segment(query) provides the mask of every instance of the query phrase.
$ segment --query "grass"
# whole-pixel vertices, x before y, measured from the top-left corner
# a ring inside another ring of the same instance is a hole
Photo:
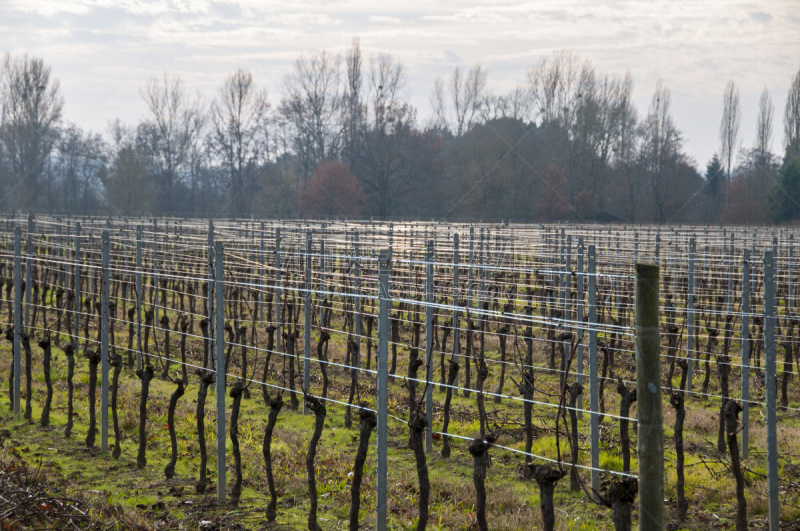
[[[157,377],[151,383],[147,428],[147,468],[138,470],[135,459],[138,443],[139,380],[129,370],[122,371],[119,404],[120,425],[123,432],[122,457],[118,460],[83,445],[88,423],[88,364],[81,355],[76,355],[75,400],[75,425],[71,439],[62,437],[66,418],[66,357],[54,346],[52,374],[55,387],[50,429],[37,425],[44,394],[39,348],[35,347],[33,423],[7,416],[0,418],[0,427],[12,435],[3,442],[6,455],[41,467],[50,476],[68,482],[72,488],[110,507],[118,505],[154,525],[164,510],[172,524],[195,529],[201,519],[222,518],[250,529],[262,529],[265,521],[263,514],[268,499],[261,446],[267,415],[259,386],[251,388],[252,397],[242,401],[240,428],[244,488],[240,508],[215,504],[216,468],[216,400],[209,395],[206,405],[206,433],[211,492],[197,496],[193,487],[199,472],[196,420],[197,380],[192,374],[189,387],[177,405],[176,424],[179,454],[175,478],[166,481],[162,472],[171,454],[166,424],[168,401],[174,385]],[[735,506],[734,485],[724,459],[716,453],[718,402],[688,399],[685,431],[687,494],[690,504],[690,518],[684,529],[706,529],[719,523],[732,522]],[[347,526],[350,498],[350,479],[357,443],[357,428],[344,428],[344,407],[330,403],[316,462],[320,522],[324,530]],[[279,495],[279,524],[286,529],[305,529],[308,507],[305,458],[313,417],[288,410],[288,397],[284,394],[287,405],[279,416],[272,444],[273,463]],[[472,459],[466,450],[468,441],[455,439],[450,459],[440,458],[441,440],[434,441],[434,453],[428,455],[431,483],[430,529],[470,529],[475,521],[475,495],[472,480]],[[494,448],[487,481],[489,524],[494,529],[535,529],[541,526],[538,490],[535,484],[519,479],[523,456]],[[389,420],[389,521],[391,529],[413,529],[416,520],[417,480],[413,456],[407,445],[408,431],[404,422]],[[567,478],[556,489],[557,528],[562,531],[611,529],[608,510],[591,503],[583,493],[569,492]],[[764,472],[765,431],[760,408],[751,409],[751,457],[743,463],[754,472],[748,474],[748,509],[754,526],[764,521],[766,507],[764,481],[758,474]],[[517,449],[525,449],[519,422],[523,410],[521,402],[504,398],[499,405],[487,396],[486,405],[503,434],[498,444]],[[785,478],[794,474],[794,459],[800,460],[800,419],[792,410],[780,413],[779,441]],[[554,428],[555,407],[534,406],[536,435],[531,452],[555,460],[559,455]],[[472,438],[479,430],[474,394],[453,396],[450,432]],[[601,425],[600,467],[621,472],[618,422],[607,416]],[[375,507],[375,434],[363,474],[361,523],[372,526]],[[676,479],[671,434],[674,413],[665,402],[666,496],[674,506]],[[408,417],[402,377],[390,380],[390,407],[398,418]],[[340,368],[330,367],[332,398],[345,401],[347,375]],[[344,335],[333,333],[328,356],[340,363],[344,360]],[[788,492],[782,507],[784,521],[799,517],[796,493]],[[537,375],[537,393],[558,393],[557,378]],[[360,399],[374,407],[375,394],[369,380],[361,378]],[[618,398],[611,385],[606,386],[605,407],[607,412],[618,412]],[[588,448],[589,419],[587,415],[578,423],[582,449]],[[617,372],[630,376],[633,368],[627,356],[617,356]],[[489,333],[486,344],[488,357],[497,358],[498,336]],[[228,455],[227,481],[233,480],[230,438],[225,438]],[[407,349],[399,349],[398,375],[406,370]],[[636,431],[631,425],[632,469],[636,470]],[[545,365],[550,349],[536,349],[536,364]],[[559,440],[562,459],[569,457],[568,442],[562,431]],[[493,368],[485,389],[494,391],[498,374]],[[436,408],[442,405],[445,395],[436,387],[433,392]],[[512,365],[506,375],[506,393],[513,393],[509,376],[517,376]],[[117,344],[127,345],[126,329],[117,329]],[[0,366],[0,380],[8,382],[8,362]],[[10,360],[9,344],[0,345],[2,359]],[[588,451],[581,451],[579,464],[590,464]],[[202,352],[202,346],[189,340],[191,351]],[[178,334],[172,334],[173,353],[177,353]],[[580,471],[584,484],[589,482],[588,470]],[[1,397],[4,408],[8,399],[5,385]],[[673,522],[673,509],[667,508],[668,522]],[[402,335],[408,337],[411,327],[402,327]],[[280,384],[282,377],[275,371],[271,376]],[[317,362],[312,363],[313,376],[318,376]],[[605,486],[612,475],[601,474]],[[228,420],[231,398],[226,397]],[[266,340],[259,332],[259,345]],[[800,399],[793,388],[793,401]],[[717,384],[712,377],[712,393]]]

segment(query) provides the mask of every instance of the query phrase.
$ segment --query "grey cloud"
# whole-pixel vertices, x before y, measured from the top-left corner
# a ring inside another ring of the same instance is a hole
[[[354,35],[360,35],[365,54],[389,52],[405,63],[409,77],[409,91],[421,119],[429,113],[428,96],[435,76],[451,73],[453,67],[481,61],[488,67],[490,88],[500,93],[523,81],[528,65],[557,49],[572,48],[602,71],[621,73],[627,70],[648,81],[636,86],[646,109],[656,76],[668,78],[672,89],[719,100],[719,79],[735,78],[742,88],[769,86],[782,94],[795,69],[800,20],[794,0],[780,0],[758,4],[749,0],[717,1],[676,8],[669,2],[624,0],[539,2],[512,0],[462,0],[457,3],[416,0],[400,3],[368,3],[361,0],[299,0],[275,2],[256,0],[140,0],[134,3],[109,0],[0,0],[1,51],[39,55],[52,65],[66,92],[68,119],[80,120],[114,88],[114,94],[83,125],[102,130],[108,118],[118,114],[126,121],[138,119],[141,104],[137,89],[144,80],[166,70],[185,77],[188,85],[210,97],[218,89],[209,79],[221,80],[232,68],[251,68],[274,96],[280,94],[280,79],[300,53],[322,49],[341,51]],[[697,127],[687,121],[688,148],[707,161],[706,147],[695,143],[706,135],[716,143],[716,125],[702,122]]]
[[[401,19],[397,17],[386,16],[378,15],[372,15],[369,17],[369,21],[374,23],[381,24],[401,24]]]
[[[220,3],[212,3],[210,10],[213,14],[223,17],[227,19],[240,19],[242,15],[242,8],[238,4]]]
[[[444,60],[450,63],[459,63],[462,61],[461,57],[451,50],[447,49],[446,48],[443,52]]]
[[[771,14],[761,11],[756,12],[749,12],[750,17],[759,22],[766,23],[770,22],[774,18]]]
[[[707,60],[698,61],[697,66],[704,70],[711,71],[718,71],[720,66],[719,61],[712,59],[705,59]]]

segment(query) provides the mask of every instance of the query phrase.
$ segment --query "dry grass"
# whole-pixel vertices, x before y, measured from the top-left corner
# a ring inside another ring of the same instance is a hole
[[[123,458],[118,462],[82,450],[87,420],[85,360],[78,358],[75,401],[77,417],[73,439],[64,441],[61,430],[66,409],[65,360],[60,353],[55,353],[54,372],[57,376],[52,429],[46,430],[6,418],[0,425],[13,429],[15,442],[8,445],[29,461],[48,448],[56,448],[47,464],[54,475],[73,478],[76,488],[106,492],[109,504],[119,503],[134,513],[163,499],[178,520],[194,528],[199,518],[226,513],[230,508],[187,509],[178,504],[187,499],[200,506],[204,498],[193,495],[193,481],[197,475],[196,384],[191,382],[176,414],[179,448],[178,479],[170,483],[160,473],[170,453],[165,414],[172,385],[154,379],[148,411],[148,468],[140,473],[134,466],[138,421],[139,381],[126,370],[122,374],[119,412],[123,435]],[[733,512],[734,486],[723,460],[716,452],[718,402],[688,400],[685,433],[687,449],[687,492],[690,502],[690,528],[705,529],[711,514],[725,517]],[[348,475],[352,469],[357,431],[343,428],[343,407],[330,405],[317,460],[317,473],[323,528],[341,527],[346,519],[350,499]],[[311,419],[285,409],[280,415],[273,441],[272,452],[280,499],[279,522],[304,528],[307,497],[305,454],[311,431]],[[428,456],[431,475],[431,529],[468,529],[474,522],[475,491],[472,482],[472,460],[463,441],[455,441],[452,458],[445,460],[436,454]],[[523,457],[494,448],[487,483],[490,527],[497,529],[537,529],[541,527],[537,485],[518,480],[517,470]],[[261,446],[266,417],[260,389],[255,388],[251,399],[243,401],[240,434],[245,492],[239,520],[249,528],[258,528],[267,493]],[[417,486],[412,454],[406,447],[407,429],[404,423],[391,420],[390,425],[389,511],[392,524],[402,529],[410,527],[416,516]],[[556,490],[557,530],[612,529],[607,510],[589,503],[583,494],[569,493],[566,478]],[[505,400],[499,406],[487,399],[487,406],[496,422],[507,430],[499,443],[514,448],[523,448],[518,422],[522,414],[521,402]],[[800,457],[800,423],[795,413],[780,413],[779,446],[784,463]],[[535,406],[533,415],[540,434],[533,452],[555,458],[554,408]],[[476,436],[475,392],[469,398],[455,397],[452,431],[468,437]],[[766,442],[761,407],[751,409],[751,458],[744,464],[754,470],[763,471]],[[619,421],[606,416],[602,426],[601,463],[619,469]],[[370,452],[364,476],[362,522],[369,522],[375,503],[375,455]],[[750,474],[752,483],[747,492],[750,513],[757,519],[766,512],[764,479]],[[209,396],[206,421],[210,471],[214,473],[216,434],[214,399]],[[330,367],[332,398],[346,400],[348,373],[339,367]],[[402,378],[392,380],[390,402],[397,416],[406,416]],[[668,436],[666,497],[674,499],[675,479],[673,446]],[[557,394],[558,380],[544,371],[537,376],[537,391]],[[606,383],[605,404],[607,413],[618,413],[619,403],[615,382]],[[335,335],[327,351],[333,362],[343,363],[345,356],[343,337]],[[546,367],[549,361],[549,348],[535,341],[535,363]],[[617,356],[617,369],[629,380],[634,379],[628,356]],[[499,343],[495,333],[487,335],[487,356],[497,360]],[[374,387],[362,378],[361,398],[374,405]],[[398,375],[406,373],[407,348],[398,349]],[[506,392],[516,394],[509,377],[517,377],[517,367],[507,365]],[[665,427],[670,434],[675,412],[664,402]],[[782,510],[791,518],[796,495],[789,492]],[[584,448],[588,448],[588,415],[579,424]],[[43,381],[37,376],[34,400],[43,401]],[[493,367],[485,388],[494,390],[499,372]],[[183,485],[185,494],[179,497],[167,494],[172,486]],[[281,366],[273,364],[275,382],[282,383]],[[438,409],[445,396],[436,389],[433,394]],[[318,365],[312,362],[314,388],[318,385]],[[0,365],[0,381],[7,382],[8,368]],[[631,433],[635,467],[636,434],[632,426]],[[508,344],[508,360],[514,360],[513,343]],[[566,457],[567,444],[562,432],[561,452]],[[581,463],[588,464],[588,452],[582,452]],[[711,393],[719,392],[714,374]],[[199,345],[192,345],[193,352],[203,352]],[[731,374],[732,389],[739,375]],[[536,399],[554,400],[540,393]],[[125,342],[118,330],[117,342]],[[7,344],[0,351],[8,353]]]

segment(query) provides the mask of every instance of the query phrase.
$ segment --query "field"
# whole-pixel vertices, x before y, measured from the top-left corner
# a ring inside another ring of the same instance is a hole
[[[5,528],[262,529],[350,528],[354,484],[361,489],[354,523],[364,529],[381,528],[378,433],[386,420],[386,528],[473,529],[615,529],[610,508],[596,500],[638,476],[636,379],[634,321],[634,263],[660,265],[660,324],[665,520],[670,529],[735,529],[739,476],[749,529],[768,529],[771,473],[778,481],[772,491],[782,521],[790,530],[800,516],[800,411],[796,255],[792,230],[746,227],[665,227],[215,220],[210,237],[208,220],[38,217],[0,219],[0,316],[6,339],[0,348],[3,397],[0,518]],[[73,509],[15,501],[7,493],[37,490]],[[224,419],[224,492],[218,490],[218,423]],[[732,432],[719,421],[728,402],[744,407]],[[546,471],[557,477],[552,500],[537,480]],[[227,367],[224,396],[213,383],[220,361]],[[103,436],[103,388],[108,388],[107,441]],[[14,376],[19,377],[19,416],[13,414]],[[768,465],[767,448],[775,441],[777,474]],[[16,335],[21,363],[14,374],[12,350]],[[764,267],[764,251],[774,252],[774,268]],[[637,528],[638,502],[628,501]],[[21,227],[16,264],[14,227]],[[387,326],[381,339],[381,298]],[[109,360],[107,386],[103,386],[104,358]],[[108,231],[107,260],[103,260],[104,231]],[[224,398],[224,416],[218,415],[218,398]],[[777,382],[767,394],[771,370]],[[485,473],[485,511],[480,504]]]

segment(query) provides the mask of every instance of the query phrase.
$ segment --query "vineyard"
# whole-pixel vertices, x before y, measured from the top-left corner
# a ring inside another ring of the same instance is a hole
[[[529,225],[354,221],[195,220],[172,218],[33,217],[0,217],[0,318],[4,333],[0,368],[8,409],[0,421],[0,521],[3,529],[425,529],[657,529],[660,522],[671,529],[800,529],[800,295],[794,231],[787,228],[594,225]]]

